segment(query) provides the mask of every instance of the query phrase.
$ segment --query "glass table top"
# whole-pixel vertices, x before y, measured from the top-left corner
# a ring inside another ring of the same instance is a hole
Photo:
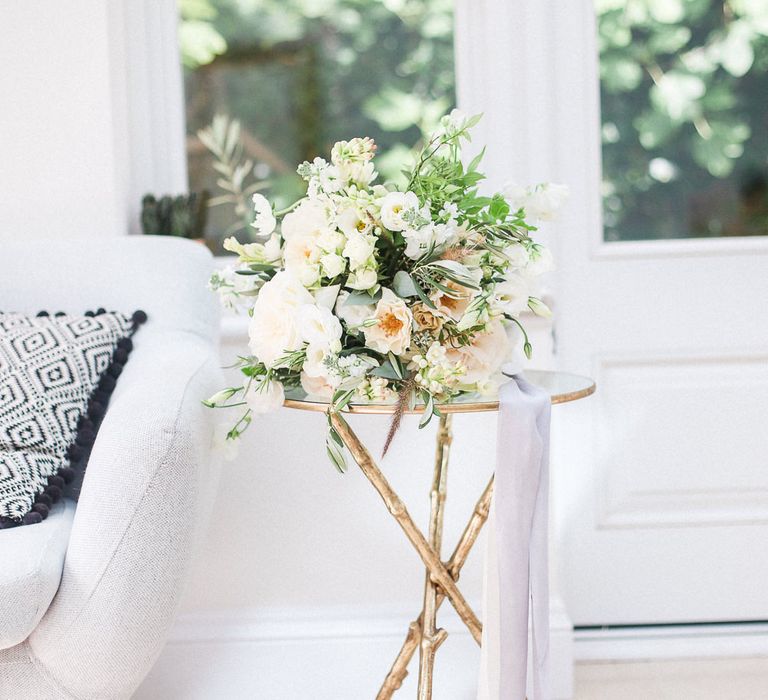
[[[596,386],[592,379],[584,376],[562,372],[542,370],[527,370],[521,374],[528,382],[540,387],[549,393],[553,404],[565,403],[587,397],[595,392]],[[446,413],[490,412],[498,410],[499,404],[497,396],[466,394],[453,399],[449,403],[438,404],[440,411]],[[293,409],[316,411],[326,411],[328,407],[327,399],[315,396],[308,395],[300,388],[286,389],[284,406]],[[374,414],[389,414],[394,412],[395,402],[387,402],[350,404],[343,412]],[[408,413],[419,413],[423,411],[423,404],[418,404]]]

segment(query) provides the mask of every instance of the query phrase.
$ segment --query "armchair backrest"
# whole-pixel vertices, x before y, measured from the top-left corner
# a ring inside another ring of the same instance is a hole
[[[77,313],[100,307],[127,312],[142,309],[151,317],[153,329],[184,330],[212,340],[217,335],[219,312],[217,299],[205,287],[213,267],[212,256],[204,246],[188,240],[159,236],[131,236],[77,239],[25,240],[21,234],[18,241],[3,240],[0,244],[0,310],[33,313],[41,310]]]

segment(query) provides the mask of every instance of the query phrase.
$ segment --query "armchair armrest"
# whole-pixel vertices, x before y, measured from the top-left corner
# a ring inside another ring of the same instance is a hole
[[[154,330],[148,325],[137,334],[133,353],[119,381],[92,451],[79,501],[58,594],[28,643],[30,652],[45,671],[64,691],[78,698],[128,698],[152,666],[161,649],[174,616],[192,551],[215,491],[218,472],[211,459],[213,416],[200,402],[221,384],[216,351],[211,341],[186,331]]]

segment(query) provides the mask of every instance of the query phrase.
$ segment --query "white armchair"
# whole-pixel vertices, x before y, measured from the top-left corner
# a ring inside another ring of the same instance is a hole
[[[206,521],[218,474],[211,458],[213,417],[200,403],[220,386],[217,351],[218,304],[206,288],[212,257],[200,244],[160,237],[127,237],[98,240],[0,243],[0,309],[33,313],[41,310],[79,312],[99,307],[123,311],[146,310],[150,320],[135,335],[133,352],[119,380],[92,451],[77,509],[66,503],[41,524],[0,531],[0,700],[108,700],[130,697],[159,654],[171,624],[197,535]]]

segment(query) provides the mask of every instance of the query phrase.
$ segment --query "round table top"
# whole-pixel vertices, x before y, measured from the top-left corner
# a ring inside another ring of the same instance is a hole
[[[584,398],[594,393],[597,386],[593,380],[584,376],[561,372],[541,370],[527,370],[522,373],[523,377],[533,384],[540,387],[549,393],[553,404],[566,403]],[[438,404],[439,410],[444,413],[496,412],[499,407],[498,397],[473,394],[466,394],[452,399],[449,403]],[[301,388],[286,389],[284,406],[294,409],[325,412],[328,407],[328,400],[307,395]],[[394,412],[395,402],[361,403],[349,404],[343,412],[361,414],[390,414]],[[417,404],[409,413],[421,413],[424,408],[423,404]]]

